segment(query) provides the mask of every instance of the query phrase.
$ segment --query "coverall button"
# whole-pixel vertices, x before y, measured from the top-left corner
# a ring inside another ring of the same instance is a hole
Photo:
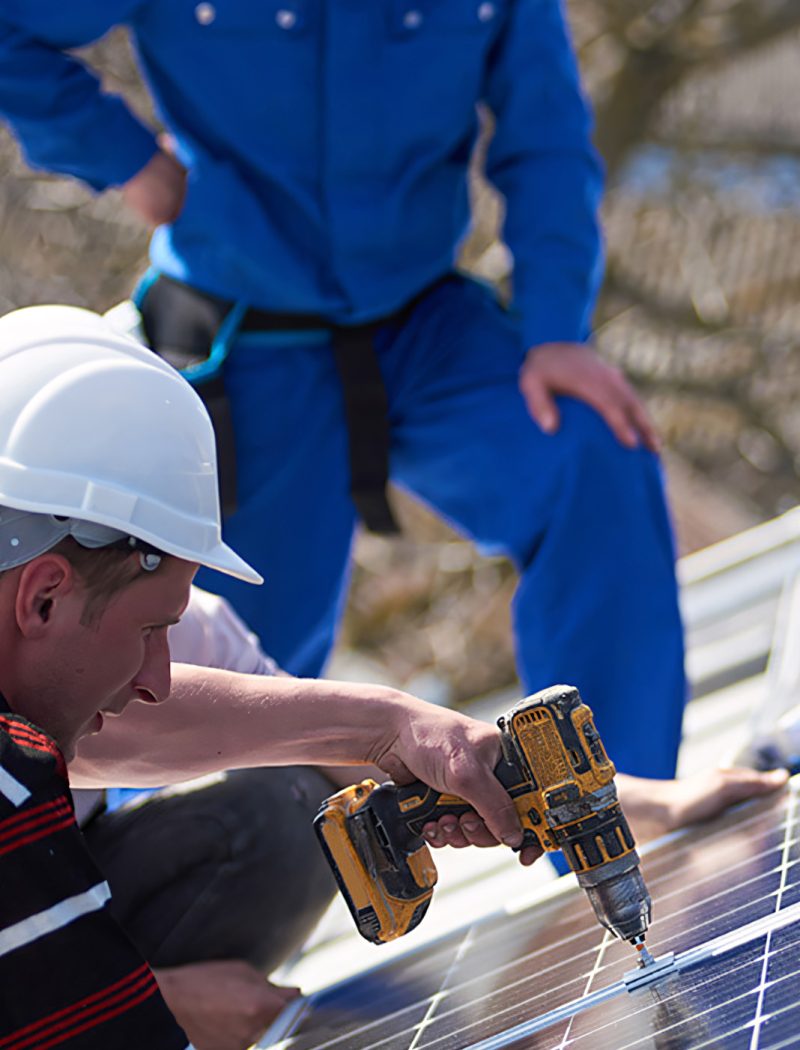
[[[216,19],[216,10],[212,3],[202,2],[196,5],[195,10],[195,16],[198,23],[202,25],[209,25]]]
[[[292,29],[296,24],[297,20],[297,16],[295,12],[288,9],[281,9],[276,12],[275,18],[278,25],[281,29],[288,30]]]
[[[477,14],[480,21],[487,22],[491,20],[496,15],[496,7],[494,3],[489,0],[485,0],[478,6]]]
[[[403,17],[403,25],[409,29],[416,29],[422,24],[423,18],[422,13],[418,10],[413,9],[406,11]]]

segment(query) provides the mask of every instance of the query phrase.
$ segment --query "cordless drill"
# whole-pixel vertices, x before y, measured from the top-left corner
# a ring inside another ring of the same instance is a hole
[[[613,779],[615,771],[594,725],[592,713],[573,686],[552,686],[518,702],[498,723],[501,733],[502,757],[493,771],[513,800],[525,835],[521,847],[537,846],[546,851],[561,850],[588,896],[600,924],[638,949],[642,965],[652,959],[643,942],[651,917],[651,900],[643,880],[632,834],[619,803]],[[419,924],[428,907],[438,875],[421,833],[424,825],[447,814],[459,815],[473,808],[460,797],[439,792],[418,781],[404,786],[368,780],[340,791],[323,802],[313,825],[360,933],[368,940],[380,944],[404,935]]]

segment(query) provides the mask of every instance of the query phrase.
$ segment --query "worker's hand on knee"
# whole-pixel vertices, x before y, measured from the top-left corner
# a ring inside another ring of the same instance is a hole
[[[459,796],[474,806],[475,814],[465,814],[460,821],[446,816],[434,824],[443,837],[430,839],[432,845],[491,845],[500,842],[515,848],[522,842],[522,832],[513,802],[493,773],[501,754],[500,735],[496,727],[451,711],[408,697],[395,726],[389,727],[386,735],[369,758],[400,785],[418,779],[438,790]],[[524,851],[526,862],[530,862],[528,851]]]
[[[154,226],[172,222],[179,217],[185,199],[187,172],[177,159],[162,148],[153,155],[148,163],[141,170],[122,186],[122,195],[125,203],[149,225]]]
[[[550,343],[530,348],[520,372],[520,388],[532,417],[547,434],[556,433],[561,422],[555,399],[557,395],[571,396],[587,403],[599,413],[622,445],[633,448],[641,444],[653,451],[658,451],[661,441],[641,399],[620,370],[602,360],[590,346],[576,343]]]
[[[155,974],[164,999],[196,1050],[244,1050],[257,1041],[286,1005],[300,994],[299,989],[279,987],[270,983],[252,966],[242,960],[218,960],[156,970]]]

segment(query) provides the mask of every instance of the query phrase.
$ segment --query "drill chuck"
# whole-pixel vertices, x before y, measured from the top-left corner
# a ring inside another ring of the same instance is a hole
[[[598,921],[617,938],[631,942],[641,940],[649,927],[651,920],[651,900],[638,866],[638,856],[634,851],[625,856],[604,865],[599,869],[577,873],[578,884],[586,891]]]

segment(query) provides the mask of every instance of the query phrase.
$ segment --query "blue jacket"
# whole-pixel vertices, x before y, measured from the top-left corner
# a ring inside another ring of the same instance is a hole
[[[154,137],[116,96],[102,93],[95,77],[63,50],[93,41],[115,24],[128,24],[160,114],[191,173],[185,207],[177,223],[156,230],[150,251],[158,269],[205,290],[267,309],[317,313],[342,322],[367,320],[390,312],[450,268],[469,223],[467,165],[479,127],[478,103],[485,103],[497,121],[486,164],[488,176],[507,201],[504,236],[515,259],[514,298],[526,344],[586,338],[601,271],[601,250],[596,215],[602,180],[560,0],[8,0],[0,2],[0,110],[19,137],[30,165],[75,176],[98,190],[123,183],[143,167],[155,150]]]

